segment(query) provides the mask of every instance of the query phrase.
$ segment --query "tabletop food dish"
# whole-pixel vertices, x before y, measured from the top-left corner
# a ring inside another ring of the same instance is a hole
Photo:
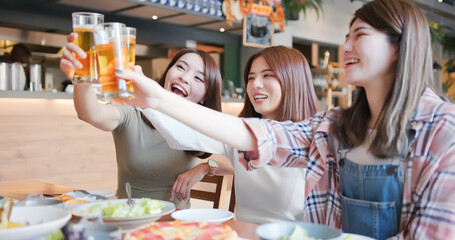
[[[25,226],[13,228],[9,228],[0,230],[0,239],[14,239],[18,240],[27,239],[34,239],[45,236],[51,232],[61,228],[71,219],[71,213],[61,208],[46,207],[40,206],[13,206],[10,218],[11,221],[17,223],[24,223]]]
[[[87,190],[87,192],[91,194],[96,195],[102,196],[108,198],[113,196],[114,195],[113,192],[109,191],[95,190]],[[75,191],[71,192],[68,192],[61,195],[68,195],[73,197],[76,199],[86,198],[89,197],[94,197],[92,196],[88,196],[85,194],[81,192]]]
[[[197,208],[192,209],[186,209],[177,211],[171,214],[171,217],[177,220],[195,222],[200,222],[221,223],[231,219],[234,217],[234,213],[225,210],[219,209]]]
[[[213,223],[199,222],[184,222],[177,220],[169,222],[153,222],[129,232],[125,235],[124,240],[158,239],[167,240],[176,239],[210,239],[237,240],[238,238],[237,233],[228,226]]]
[[[63,232],[67,240],[68,239],[77,239],[72,236],[83,236],[82,239],[87,239],[87,240],[91,239],[96,240],[117,240],[122,239],[122,234],[119,227],[104,223],[100,216],[99,218],[94,221],[90,221],[86,218],[82,218],[78,223],[72,222],[68,224],[68,225],[64,227]]]
[[[297,225],[304,229],[309,237],[308,239],[324,239],[339,240],[343,239],[342,237],[342,233],[340,230],[328,227],[328,226],[303,222],[276,222],[272,223],[263,224],[256,228],[256,233],[261,240],[272,240],[279,239],[282,237],[290,236],[292,232],[293,232]]]
[[[97,196],[100,196],[104,198],[108,198],[112,196],[113,196],[113,192],[108,191],[94,190],[88,190],[87,192],[93,195],[88,195],[81,192],[76,191],[70,192],[65,193],[59,196],[54,197],[54,198],[59,200],[64,201],[65,205],[68,210],[71,210],[77,206],[82,203],[92,202],[97,200]]]
[[[105,223],[111,224],[119,227],[125,230],[135,228],[158,219],[162,216],[170,213],[175,210],[175,205],[171,202],[159,200],[132,198],[136,203],[136,207],[130,208],[126,203],[127,199],[121,199],[105,200],[81,204],[73,209],[72,210],[73,215],[81,217],[95,217],[101,215]]]
[[[44,198],[43,194],[38,193],[34,193],[32,194],[28,194],[25,200],[14,203],[15,206],[40,206],[55,207],[64,208],[65,205],[63,201],[56,199],[48,198]]]

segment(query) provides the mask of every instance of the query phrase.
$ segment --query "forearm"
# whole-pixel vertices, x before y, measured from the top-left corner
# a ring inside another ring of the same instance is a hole
[[[144,115],[152,124],[164,139],[165,138],[169,146],[174,149],[200,151],[227,156],[226,149],[226,145],[197,131],[178,121],[154,109],[149,108],[141,111]]]
[[[120,113],[114,106],[110,105],[106,105],[98,102],[95,92],[93,90],[92,85],[88,84],[75,84],[74,87],[73,98],[74,106],[78,116],[78,118],[94,126],[95,127],[105,131],[110,131],[114,130],[117,126],[120,119]]]
[[[240,118],[218,112],[188,101],[168,91],[163,91],[156,97],[160,98],[159,103],[152,107],[168,115],[169,116],[178,120],[192,128],[206,135],[240,150],[253,151],[257,149],[255,137],[246,126]]]

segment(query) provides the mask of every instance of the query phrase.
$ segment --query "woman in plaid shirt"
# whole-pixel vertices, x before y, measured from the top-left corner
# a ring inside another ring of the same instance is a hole
[[[355,13],[343,48],[347,82],[358,87],[357,97],[352,106],[346,109],[334,108],[301,122],[279,122],[261,119],[240,119],[205,109],[173,96],[138,74],[126,72],[119,76],[133,80],[137,88],[141,89],[132,104],[154,108],[190,126],[203,133],[238,149],[248,151],[241,154],[241,161],[247,169],[255,169],[267,164],[307,168],[305,191],[307,199],[303,215],[307,221],[340,228],[347,232],[365,235],[380,239],[392,238],[403,239],[455,239],[455,133],[455,105],[443,101],[437,87],[433,86],[432,57],[429,29],[425,17],[414,5],[405,0],[376,0],[366,4]]]

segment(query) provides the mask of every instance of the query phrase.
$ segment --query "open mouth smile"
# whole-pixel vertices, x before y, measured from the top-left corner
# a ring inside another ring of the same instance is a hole
[[[171,87],[171,91],[174,93],[183,97],[187,97],[188,95],[187,91],[181,86],[178,84],[172,84]]]

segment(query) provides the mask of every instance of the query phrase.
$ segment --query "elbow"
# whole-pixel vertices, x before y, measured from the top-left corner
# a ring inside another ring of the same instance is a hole
[[[77,115],[78,119],[83,121],[98,128],[98,121],[94,118],[92,118],[94,117],[87,114],[78,113]]]
[[[91,123],[91,119],[90,118],[87,114],[83,114],[79,112],[77,114],[78,119],[88,123]]]

